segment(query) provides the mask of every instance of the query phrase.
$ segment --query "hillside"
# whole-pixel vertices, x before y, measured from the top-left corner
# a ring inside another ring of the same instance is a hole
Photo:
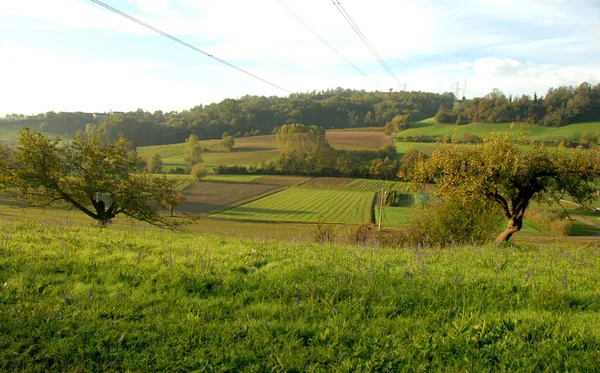
[[[414,136],[418,135],[434,137],[447,136],[452,136],[455,132],[459,137],[465,134],[470,134],[478,136],[482,138],[488,133],[492,131],[499,131],[504,132],[508,131],[510,127],[510,123],[471,123],[462,125],[448,124],[436,124],[433,118],[408,124],[408,128],[398,133],[397,137]],[[530,139],[538,141],[553,141],[571,139],[579,139],[584,133],[593,134],[600,133],[600,122],[587,122],[585,123],[576,123],[560,127],[546,127],[534,124],[527,124],[517,123],[514,137],[518,138],[518,129],[522,127],[529,133]]]
[[[399,371],[407,369],[447,370],[594,371],[600,358],[600,318],[596,284],[600,283],[600,263],[597,256],[598,244],[590,241],[587,247],[563,245],[508,247],[457,247],[448,250],[420,249],[388,249],[350,245],[324,245],[231,238],[140,229],[117,231],[110,229],[82,228],[47,222],[43,224],[0,220],[3,235],[0,262],[0,318],[4,338],[0,339],[0,369],[8,371],[165,371],[273,371]]]

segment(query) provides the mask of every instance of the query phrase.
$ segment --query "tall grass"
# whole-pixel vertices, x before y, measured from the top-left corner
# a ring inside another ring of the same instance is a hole
[[[590,246],[522,247],[468,246],[438,250],[422,246],[400,249],[385,249],[372,246],[283,242],[176,233],[141,229],[122,231],[0,220],[0,371],[270,371],[596,371],[600,357],[600,246],[591,242]]]

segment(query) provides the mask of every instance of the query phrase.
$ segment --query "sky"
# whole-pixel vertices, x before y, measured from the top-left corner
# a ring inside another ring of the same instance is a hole
[[[73,111],[98,112],[143,110],[182,111],[195,106],[248,95],[286,96],[291,92],[316,91],[338,87],[371,91],[406,90],[436,92],[455,92],[457,83],[467,98],[484,96],[496,88],[508,95],[544,95],[550,87],[600,83],[600,0],[337,0],[391,71],[396,78],[389,74],[354,31],[331,0],[102,0],[107,4],[221,59],[284,89],[277,88],[145,28],[88,0],[2,0],[0,6],[0,115],[11,113],[33,114],[50,111]],[[286,11],[286,6],[333,47],[333,51]],[[343,57],[357,67],[360,72],[345,61]]]

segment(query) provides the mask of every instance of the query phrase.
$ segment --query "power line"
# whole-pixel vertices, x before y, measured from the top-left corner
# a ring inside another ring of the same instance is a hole
[[[403,87],[401,83],[392,71],[370,43],[365,36],[340,3],[339,0],[331,0],[335,7],[349,24],[355,32],[367,47],[380,63],[383,67],[386,72],[392,77],[399,87]]]
[[[188,43],[170,34],[148,24],[105,3],[99,0],[89,0],[142,26],[151,30],[175,42],[202,54],[238,71],[254,78],[262,82],[285,92],[291,95],[294,93],[278,85],[226,61]],[[313,100],[307,98],[299,97],[303,100],[309,102],[326,110],[348,118],[346,114],[331,109]]]
[[[349,65],[362,75],[369,79],[372,83],[376,85],[380,88],[382,88],[380,84],[375,81],[367,74],[358,67],[347,58],[311,27],[300,17],[291,9],[287,5],[281,1],[277,0],[277,3],[289,13],[293,17],[324,44],[331,50],[339,56]]]

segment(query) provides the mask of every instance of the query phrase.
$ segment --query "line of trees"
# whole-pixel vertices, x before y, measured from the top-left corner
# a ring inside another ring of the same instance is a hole
[[[309,123],[323,128],[382,127],[399,114],[410,115],[412,119],[418,120],[434,116],[440,106],[450,107],[456,98],[450,93],[439,94],[423,92],[390,92],[338,89],[292,94],[286,97],[244,96],[238,99],[226,99],[220,102],[207,105],[199,105],[187,111],[165,113],[161,111],[151,113],[141,110],[125,113],[101,114],[52,112],[31,116],[12,114],[0,120],[0,126],[4,123],[16,123],[67,136],[85,133],[114,141],[121,136],[128,138],[137,146],[180,143],[193,134],[201,140],[210,139],[222,139],[224,132],[236,137],[275,133],[281,125],[296,123]]]
[[[526,95],[513,97],[512,95],[507,96],[496,88],[489,94],[481,98],[476,98],[469,100],[464,100],[457,105],[451,106],[441,105],[434,118],[440,123],[447,123],[464,124],[475,122],[505,123],[512,122],[533,123],[545,126],[560,127],[576,122],[595,121],[600,120],[600,84],[593,86],[585,82],[576,87],[568,86],[549,89],[545,97],[538,97],[535,93],[533,98]]]
[[[277,133],[277,142],[281,152],[278,160],[251,167],[237,166],[220,166],[214,171],[221,174],[268,174],[347,177],[356,177],[391,180],[397,179],[399,171],[404,163],[395,160],[397,154],[394,145],[375,150],[337,150],[332,148],[326,138],[325,129],[314,126],[306,126],[302,124],[290,124],[281,126]]]

